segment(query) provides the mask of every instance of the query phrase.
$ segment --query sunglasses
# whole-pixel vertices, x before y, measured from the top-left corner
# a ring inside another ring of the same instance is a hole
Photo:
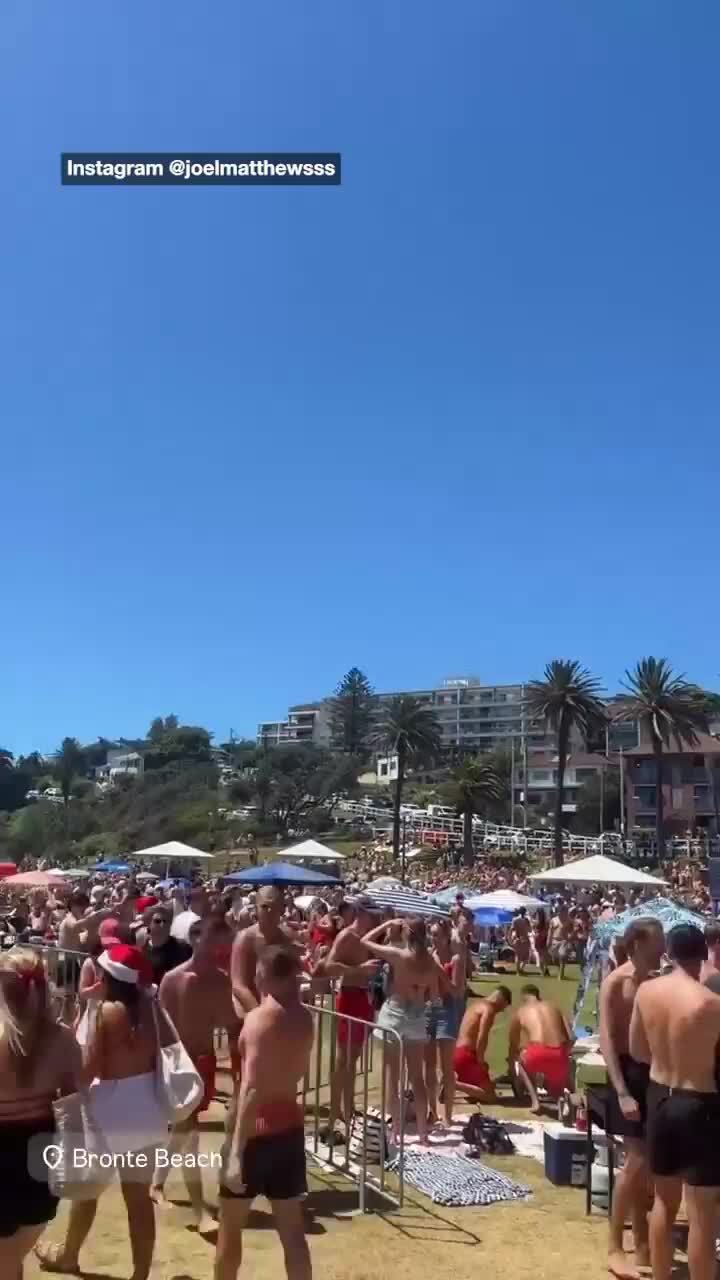
[[[153,925],[164,925],[168,923],[163,917],[153,917],[150,923]]]

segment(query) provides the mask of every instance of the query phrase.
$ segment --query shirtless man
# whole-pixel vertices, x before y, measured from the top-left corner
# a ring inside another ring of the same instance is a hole
[[[551,1097],[558,1098],[570,1082],[570,1047],[572,1038],[568,1024],[560,1009],[551,1002],[543,1000],[537,986],[528,983],[521,991],[522,1004],[514,1014],[510,1024],[508,1064],[511,1081],[518,1080],[530,1097],[532,1114],[540,1114],[541,1108],[536,1086],[537,1079],[542,1076],[546,1088]],[[525,1043],[521,1049],[521,1038]]]
[[[498,1014],[512,1004],[512,992],[506,987],[500,986],[488,997],[475,1000],[468,1006],[461,1024],[454,1056],[454,1065],[459,1091],[475,1101],[489,1103],[497,1102],[497,1098],[486,1060],[486,1052],[491,1029]]]
[[[368,992],[368,980],[380,970],[380,961],[367,958],[367,951],[360,940],[378,923],[378,910],[372,899],[361,895],[351,903],[355,909],[355,920],[337,935],[326,958],[319,961],[313,970],[313,978],[340,978],[340,987],[336,997],[335,1013],[370,1023],[374,1022],[374,1008]],[[366,1031],[360,1024],[341,1020],[337,1023],[337,1058],[331,1081],[329,1126],[326,1138],[330,1142],[336,1141],[335,1126],[342,1105],[346,1141],[349,1140],[350,1124],[354,1108],[354,1093],[357,1064],[366,1040]]]
[[[700,983],[701,968],[708,955],[703,932],[691,925],[680,925],[668,934],[668,954],[673,966],[673,973],[643,985],[637,993],[630,1031],[630,1049],[635,1058],[649,1063],[650,1081],[648,1096],[648,1159],[656,1187],[650,1222],[650,1247],[654,1280],[670,1280],[673,1267],[672,1231],[683,1193],[689,1226],[688,1257],[690,1280],[714,1280],[717,1268],[715,1256],[718,1192],[720,1188],[720,1096],[717,1081],[717,1055],[720,1038],[720,999]]]
[[[183,1173],[200,1235],[213,1232],[217,1225],[205,1205],[200,1169],[197,1164],[199,1141],[198,1124],[200,1114],[209,1108],[215,1093],[216,1060],[214,1038],[216,1028],[227,1028],[231,1034],[235,1024],[228,970],[232,934],[221,908],[191,926],[189,937],[193,950],[193,957],[166,973],[159,987],[159,1003],[167,1012],[203,1080],[204,1095],[197,1112],[173,1128],[168,1149],[174,1154],[186,1151],[194,1158],[183,1163]],[[168,1204],[164,1190],[169,1168],[161,1168],[155,1173],[151,1193],[154,1201],[165,1208]]]
[[[574,952],[575,925],[570,915],[567,904],[561,903],[556,914],[551,921],[548,942],[549,953],[552,959],[556,959],[559,966],[559,976],[561,980],[565,978],[565,966],[573,958]]]
[[[283,1247],[288,1280],[311,1280],[311,1263],[304,1230],[302,1199],[307,1189],[306,1182],[303,1111],[297,1100],[298,1086],[308,1071],[313,1039],[313,1018],[299,1000],[299,964],[295,953],[281,944],[264,947],[257,964],[257,988],[262,1002],[247,1014],[239,1042],[242,1070],[237,1102],[229,1119],[219,1191],[220,1225],[214,1275],[216,1280],[236,1280],[242,1259],[242,1236],[255,1196],[264,1195],[270,1202],[275,1224]]]
[[[531,927],[527,917],[527,911],[522,907],[513,920],[510,932],[510,940],[515,952],[516,973],[519,975],[524,974],[526,966],[530,958],[530,935]]]
[[[113,915],[112,908],[104,908],[89,913],[90,898],[83,890],[76,890],[69,897],[67,913],[60,924],[58,942],[59,948],[76,951],[89,950],[96,940],[97,929],[101,921]]]
[[[233,945],[230,968],[233,1002],[237,1016],[241,1019],[258,1006],[260,999],[256,983],[256,971],[259,960],[264,950],[269,946],[286,945],[294,954],[299,955],[293,939],[281,924],[284,904],[282,892],[276,886],[268,885],[259,889],[256,900],[257,922],[236,935]]]
[[[605,1061],[609,1082],[616,1093],[611,1098],[610,1132],[624,1138],[626,1156],[623,1168],[616,1177],[609,1226],[608,1270],[620,1280],[638,1280],[638,1271],[627,1262],[623,1247],[624,1228],[627,1215],[631,1213],[637,1266],[648,1266],[648,1242],[647,1209],[649,1189],[645,1143],[646,1103],[649,1074],[647,1065],[631,1056],[629,1034],[634,1002],[640,986],[658,969],[664,949],[664,935],[659,922],[652,918],[640,918],[629,925],[623,938],[623,949],[629,958],[607,975],[601,986],[599,1008],[601,1051]]]

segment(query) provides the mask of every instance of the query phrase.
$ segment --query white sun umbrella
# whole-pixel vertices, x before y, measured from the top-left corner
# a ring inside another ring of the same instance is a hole
[[[438,918],[448,918],[449,912],[445,909],[405,886],[400,888],[384,889],[367,889],[368,894],[379,907],[388,908],[400,915],[414,915]]]
[[[491,908],[514,912],[524,909],[529,910],[541,908],[545,905],[540,899],[518,893],[512,890],[503,889],[481,894],[468,895],[463,904],[466,908],[473,911],[485,908]]]
[[[337,862],[344,861],[347,855],[342,854],[323,844],[313,839],[309,839],[282,852],[283,860],[291,861],[330,862]]]
[[[134,877],[139,882],[147,882],[154,881],[160,878],[156,873],[146,872],[141,872]]]

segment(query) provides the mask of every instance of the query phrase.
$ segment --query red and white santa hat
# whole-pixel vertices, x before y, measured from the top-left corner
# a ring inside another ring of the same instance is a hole
[[[128,944],[118,944],[108,948],[99,955],[95,962],[112,977],[120,981],[135,985],[145,985],[152,980],[151,967],[147,958],[139,948]]]

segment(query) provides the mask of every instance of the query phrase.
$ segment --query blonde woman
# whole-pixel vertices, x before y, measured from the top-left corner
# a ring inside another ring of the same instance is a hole
[[[80,1070],[80,1052],[70,1029],[60,1026],[54,1018],[42,960],[30,949],[19,947],[0,955],[0,1182],[3,1190],[0,1200],[0,1276],[5,1280],[21,1280],[24,1260],[48,1223],[55,1215],[58,1201],[49,1191],[46,1169],[42,1165],[42,1150],[53,1142],[54,1126],[52,1103],[55,1097],[76,1091]]]

